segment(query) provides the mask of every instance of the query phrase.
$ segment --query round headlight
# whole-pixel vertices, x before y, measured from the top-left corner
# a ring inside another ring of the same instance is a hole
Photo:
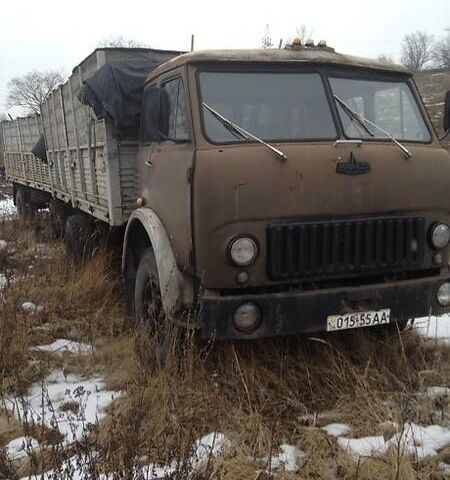
[[[450,306],[450,283],[443,283],[439,288],[437,292],[437,299],[439,303],[442,307],[446,307]]]
[[[255,261],[258,254],[258,248],[256,242],[252,238],[248,237],[240,237],[233,240],[230,245],[229,250],[231,259],[236,265],[243,266],[247,266],[251,264]]]
[[[434,248],[439,249],[445,248],[448,244],[450,239],[450,230],[447,224],[440,223],[433,226],[431,232],[431,243]]]
[[[233,317],[233,321],[234,327],[238,330],[242,332],[248,333],[254,330],[259,326],[261,319],[261,312],[259,308],[254,304],[249,302],[240,305],[235,311]]]

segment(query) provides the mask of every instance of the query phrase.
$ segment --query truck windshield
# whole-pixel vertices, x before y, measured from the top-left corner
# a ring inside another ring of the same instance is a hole
[[[309,140],[335,139],[337,135],[335,126],[320,75],[316,73],[279,73],[257,72],[200,72],[200,83],[202,102],[220,112],[223,116],[259,137],[267,141]],[[203,108],[204,129],[207,138],[216,143],[237,142],[249,142],[244,138],[238,138],[215,116],[208,109]]]
[[[330,83],[336,99],[341,99],[343,102],[336,101],[337,108],[342,122],[345,134],[348,138],[363,139],[389,139],[380,130],[372,128],[368,125],[364,126],[345,108],[345,104],[358,114],[366,118],[387,132],[397,140],[428,142],[431,138],[416,101],[409,87],[405,82],[348,78],[330,78]]]

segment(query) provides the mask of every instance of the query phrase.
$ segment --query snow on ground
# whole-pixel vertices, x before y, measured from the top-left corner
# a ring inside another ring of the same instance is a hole
[[[270,470],[284,470],[294,472],[298,470],[303,465],[307,455],[296,447],[297,446],[286,444],[282,444],[279,448],[279,453],[273,456],[269,459],[268,457],[264,459],[266,463],[270,461]]]
[[[13,199],[11,198],[6,198],[8,199],[0,200],[0,219],[5,219],[13,217],[16,215],[16,207],[14,206]]]
[[[67,446],[77,440],[81,440],[88,432],[89,425],[94,424],[104,416],[104,410],[111,402],[118,393],[104,389],[105,385],[101,377],[85,379],[79,376],[71,374],[65,376],[62,371],[58,370],[48,376],[42,383],[36,384],[31,388],[29,394],[21,398],[6,399],[6,406],[21,422],[34,423],[57,429],[64,437],[63,443]]]
[[[390,444],[386,443],[383,436],[369,436],[371,437],[366,437],[351,439],[340,437],[337,439],[338,445],[349,453],[357,460],[361,457],[367,457],[385,454]]]
[[[0,250],[2,250],[6,248],[7,246],[7,241],[6,241],[2,239],[0,239]]]
[[[229,441],[226,436],[221,433],[213,432],[195,441],[191,449],[192,453],[188,463],[194,469],[199,468],[212,457],[216,457],[223,454],[225,448],[229,445]],[[63,480],[79,480],[89,478],[89,459],[80,456],[76,457],[75,456],[60,464],[58,468],[51,470],[41,475],[21,478],[21,480],[53,480],[56,478]],[[165,466],[163,465],[151,464],[140,467],[136,467],[133,478],[144,478],[149,480],[164,479],[171,479],[177,471],[178,466],[175,462],[170,465]],[[114,474],[108,475],[103,474],[99,476],[99,480],[106,480],[115,478]],[[292,461],[292,453],[288,460]]]
[[[3,273],[0,273],[0,290],[2,290],[8,286],[8,280],[7,276]]]
[[[57,469],[51,470],[46,472],[41,475],[39,474],[28,477],[24,477],[20,480],[53,480],[57,479],[62,480],[83,480],[90,478],[89,473],[86,469],[81,466],[85,464],[84,458],[73,457],[68,460],[61,463]],[[99,480],[103,480],[103,476],[99,476]]]
[[[42,345],[38,345],[31,348],[32,351],[36,351],[61,354],[67,353],[76,354],[85,354],[92,351],[92,347],[87,344],[66,339],[61,338],[56,340],[50,344]]]
[[[414,328],[417,333],[426,338],[432,339],[437,341],[440,343],[450,344],[450,315],[446,314],[441,316],[435,317],[434,316],[419,318],[414,321]]]
[[[436,386],[432,386],[427,389],[425,393],[425,396],[430,397],[428,398],[435,399],[441,397],[450,397],[450,388],[448,387]]]
[[[5,449],[7,453],[9,459],[14,460],[18,460],[27,456],[27,452],[30,452],[35,449],[39,446],[37,440],[29,436],[22,436],[12,440],[6,445]]]
[[[383,436],[376,436],[350,439],[342,437],[338,437],[338,445],[349,453],[356,460],[366,457],[374,456],[378,456],[386,453],[390,446],[399,446],[402,455],[412,455],[418,460],[422,460],[437,455],[438,452],[450,444],[450,430],[437,425],[433,425],[425,427],[412,423],[407,423],[400,432],[395,434],[393,437],[386,441]]]
[[[352,429],[349,425],[341,423],[332,423],[321,428],[328,434],[328,435],[337,437],[344,436],[349,433]]]
[[[218,456],[223,454],[225,449],[230,443],[224,434],[213,432],[201,438],[195,442],[192,448],[191,465],[195,468],[199,466],[204,462],[207,461],[210,456]]]
[[[28,301],[26,302],[25,302],[21,305],[22,309],[29,313],[37,313],[41,311],[42,311],[43,307],[39,305],[34,304],[33,302]]]

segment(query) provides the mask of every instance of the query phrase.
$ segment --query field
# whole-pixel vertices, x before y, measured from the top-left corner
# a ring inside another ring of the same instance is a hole
[[[154,363],[152,334],[135,326],[125,314],[121,295],[119,253],[99,250],[82,268],[68,263],[61,243],[52,238],[48,225],[48,212],[42,210],[31,224],[20,224],[12,204],[10,185],[0,182],[0,479],[122,479],[263,480],[274,479],[385,480],[435,480],[450,476],[450,317],[418,319],[405,332],[355,331],[245,343],[200,344],[193,335],[187,335],[176,351],[172,351],[164,369]],[[415,80],[421,86],[432,117],[438,126],[445,79],[434,71]],[[443,83],[437,94],[431,82]]]
[[[435,128],[439,136],[443,136],[443,131],[442,127],[443,123],[443,111],[446,91],[450,88],[450,69],[426,70],[415,74],[414,78],[418,88],[423,98],[426,107]],[[448,136],[443,141],[443,145],[450,149],[450,140]]]
[[[448,318],[420,320],[417,327],[391,334],[359,332],[236,344],[200,345],[192,338],[186,338],[177,354],[172,354],[165,369],[157,367],[151,354],[153,338],[124,318],[120,290],[117,257],[100,252],[79,270],[66,262],[62,245],[50,237],[45,210],[30,226],[19,225],[10,201],[3,199],[0,232],[1,310],[0,343],[1,355],[0,476],[15,480],[46,472],[46,479],[168,478],[216,479],[386,479],[443,478],[450,470],[450,330]]]

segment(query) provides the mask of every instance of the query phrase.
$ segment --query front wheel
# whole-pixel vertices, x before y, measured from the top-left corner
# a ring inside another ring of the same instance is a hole
[[[69,207],[63,202],[61,200],[52,198],[49,202],[50,219],[53,236],[56,239],[61,239],[64,235],[65,227],[67,219],[70,215],[69,211]]]
[[[26,190],[22,187],[18,187],[16,193],[15,200],[15,204],[17,209],[17,213],[19,218],[22,222],[28,222],[32,220],[36,210],[36,207],[29,200]]]
[[[67,255],[73,260],[76,265],[82,265],[92,252],[95,239],[95,231],[91,218],[84,214],[74,214],[67,217],[65,224],[64,239],[64,243]]]
[[[142,255],[140,259],[136,275],[134,294],[134,308],[136,321],[138,325],[148,328],[154,337],[155,347],[155,358],[160,366],[166,363],[172,340],[173,340],[173,329],[171,323],[165,314],[163,306],[158,272],[155,258],[152,248],[147,248]]]

